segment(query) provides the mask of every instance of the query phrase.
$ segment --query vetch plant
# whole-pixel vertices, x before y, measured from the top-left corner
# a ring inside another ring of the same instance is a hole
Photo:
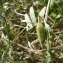
[[[50,27],[48,23],[47,25],[47,19],[49,8],[50,0],[49,1],[47,7],[46,6],[42,8],[40,12],[39,13],[38,18],[38,22],[37,24],[36,18],[34,12],[33,6],[31,6],[29,12],[30,12],[29,16],[30,15],[29,17],[28,14],[24,14],[25,20],[22,20],[22,22],[26,22],[27,23],[26,28],[27,32],[28,31],[35,26],[32,25],[35,25],[36,26],[36,30],[39,42],[42,48],[44,47],[45,40],[47,43],[47,49],[49,49],[49,33],[51,32],[51,28]],[[46,35],[46,36],[45,37],[45,35]]]

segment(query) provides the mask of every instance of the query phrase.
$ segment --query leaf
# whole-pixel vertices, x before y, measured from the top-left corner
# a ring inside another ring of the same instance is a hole
[[[32,23],[36,24],[36,22],[37,24],[36,19],[33,7],[30,7],[29,13],[30,11],[30,17],[32,21]]]
[[[0,13],[4,12],[5,10],[0,4]]]
[[[58,14],[56,18],[60,18],[61,16],[61,14]]]
[[[35,16],[38,17],[38,12],[35,12]]]
[[[55,17],[57,16],[53,11],[50,15],[50,16]]]
[[[39,13],[39,17],[40,15],[44,20],[44,16],[46,8],[47,7],[43,7]]]
[[[61,7],[60,10],[59,10],[61,14],[62,16],[63,14],[63,9]]]
[[[48,32],[52,32],[52,30],[49,24],[47,23],[45,22],[47,21],[44,21],[46,30],[48,30]]]
[[[55,22],[59,22],[61,18],[61,14],[58,14],[56,18]]]
[[[28,40],[28,44],[29,48],[31,48],[32,50],[31,44]]]
[[[44,63],[50,63],[50,58],[47,58]]]
[[[47,52],[46,51],[47,55],[44,63],[50,63],[51,56],[50,55],[48,51]]]
[[[55,2],[57,5],[61,3],[61,0],[55,0]]]

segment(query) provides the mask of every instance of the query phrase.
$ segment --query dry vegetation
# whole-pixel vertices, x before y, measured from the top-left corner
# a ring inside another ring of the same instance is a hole
[[[63,7],[62,2],[63,4],[62,0],[61,3],[57,4],[56,2],[55,6],[53,6],[50,10],[49,8],[49,13],[47,17],[48,19],[47,23],[48,23],[53,31],[50,36],[49,40],[51,48],[50,51],[47,51],[47,47],[45,46],[47,46],[46,41],[44,47],[43,49],[42,49],[39,43],[39,41],[37,37],[36,28],[36,23],[33,23],[32,21],[32,26],[34,26],[30,29],[29,28],[30,27],[26,28],[27,24],[29,25],[30,24],[25,21],[24,23],[23,20],[25,19],[24,15],[27,14],[28,14],[30,18],[30,13],[29,13],[31,5],[32,6],[33,6],[35,14],[36,20],[37,23],[38,21],[38,15],[41,10],[44,6],[47,6],[47,1],[43,0],[18,0],[20,1],[16,0],[11,0],[7,1],[9,0],[4,1],[4,0],[3,1],[1,0],[0,3],[1,1],[0,6],[0,62],[3,63],[8,63],[6,62],[13,63],[63,63]],[[53,37],[52,39],[50,38]],[[30,30],[26,30],[28,29]]]

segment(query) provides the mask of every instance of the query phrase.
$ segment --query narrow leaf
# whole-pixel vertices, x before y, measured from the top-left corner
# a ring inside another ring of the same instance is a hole
[[[30,7],[29,13],[30,11],[30,17],[32,21],[32,23],[36,24],[36,19],[33,7]]]

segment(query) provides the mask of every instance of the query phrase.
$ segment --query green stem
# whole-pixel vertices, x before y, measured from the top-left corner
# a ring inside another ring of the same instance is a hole
[[[4,52],[4,56],[2,57],[6,56],[9,50],[10,46],[10,38],[9,31],[10,33],[9,28],[9,27],[6,21],[5,17],[3,17],[0,13],[0,17],[3,18],[4,23],[5,21],[6,26],[6,30],[8,41],[8,45],[6,51]],[[3,61],[3,60],[2,59],[2,61]]]
[[[5,17],[3,17],[0,13],[1,19],[2,17],[6,25],[6,29],[8,40],[10,46],[10,41],[9,36],[10,38],[9,33],[9,29],[8,31],[9,28],[7,23]]]
[[[47,35],[47,50],[50,51],[50,47],[49,40],[49,32]]]

